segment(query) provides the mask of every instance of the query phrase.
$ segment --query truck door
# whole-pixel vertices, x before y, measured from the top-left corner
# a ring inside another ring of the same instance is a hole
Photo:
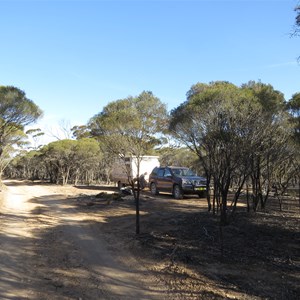
[[[173,185],[172,174],[169,168],[166,168],[164,174],[164,187],[165,191],[172,193],[173,191]]]
[[[166,169],[160,169],[158,173],[158,189],[161,191],[168,192],[172,192],[173,183],[172,182],[172,175],[169,168],[164,168]]]

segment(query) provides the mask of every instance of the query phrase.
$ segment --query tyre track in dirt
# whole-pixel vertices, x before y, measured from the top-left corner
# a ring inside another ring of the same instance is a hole
[[[58,188],[39,185],[28,185],[21,182],[14,182],[10,181],[1,205],[1,255],[0,262],[1,266],[0,295],[1,299],[94,299],[165,299],[163,289],[159,287],[153,276],[149,273],[125,252],[121,249],[113,249],[104,241],[110,238],[102,235],[99,224],[106,219],[91,219],[85,214],[78,212],[68,199],[68,191]]]

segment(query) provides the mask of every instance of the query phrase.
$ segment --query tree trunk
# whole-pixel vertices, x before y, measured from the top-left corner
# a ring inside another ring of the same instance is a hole
[[[207,181],[206,185],[207,193],[206,195],[208,207],[208,212],[210,212],[212,207],[211,201],[210,188],[210,178],[207,177]]]
[[[223,193],[222,192],[221,206],[220,210],[221,214],[220,220],[221,224],[221,226],[227,225],[228,224],[227,215],[227,194]]]
[[[250,212],[250,208],[249,195],[249,188],[248,183],[246,187],[246,192],[247,206],[247,212],[249,213]]]
[[[139,207],[140,203],[139,204],[140,196],[140,187],[139,180],[137,180],[137,189],[135,189],[135,181],[132,179],[130,182],[130,183],[132,190],[135,202],[136,212],[136,233],[137,235],[140,234],[140,211]]]

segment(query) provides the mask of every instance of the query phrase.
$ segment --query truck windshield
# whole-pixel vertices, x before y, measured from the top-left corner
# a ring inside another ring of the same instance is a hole
[[[192,170],[184,168],[176,168],[172,169],[172,170],[175,175],[184,176],[195,176],[195,174]]]

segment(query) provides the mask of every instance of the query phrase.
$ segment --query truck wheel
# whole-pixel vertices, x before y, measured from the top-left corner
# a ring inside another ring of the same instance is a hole
[[[207,192],[205,191],[201,191],[203,192],[198,193],[199,198],[206,198],[207,196]]]
[[[183,198],[183,194],[181,189],[179,185],[175,185],[173,188],[173,195],[175,199],[181,199]]]
[[[155,183],[151,183],[150,188],[151,194],[154,195],[158,195],[159,194],[157,188],[156,189],[156,184]]]
[[[120,189],[124,186],[123,185],[121,181],[118,181],[117,186],[118,190],[122,190]]]

